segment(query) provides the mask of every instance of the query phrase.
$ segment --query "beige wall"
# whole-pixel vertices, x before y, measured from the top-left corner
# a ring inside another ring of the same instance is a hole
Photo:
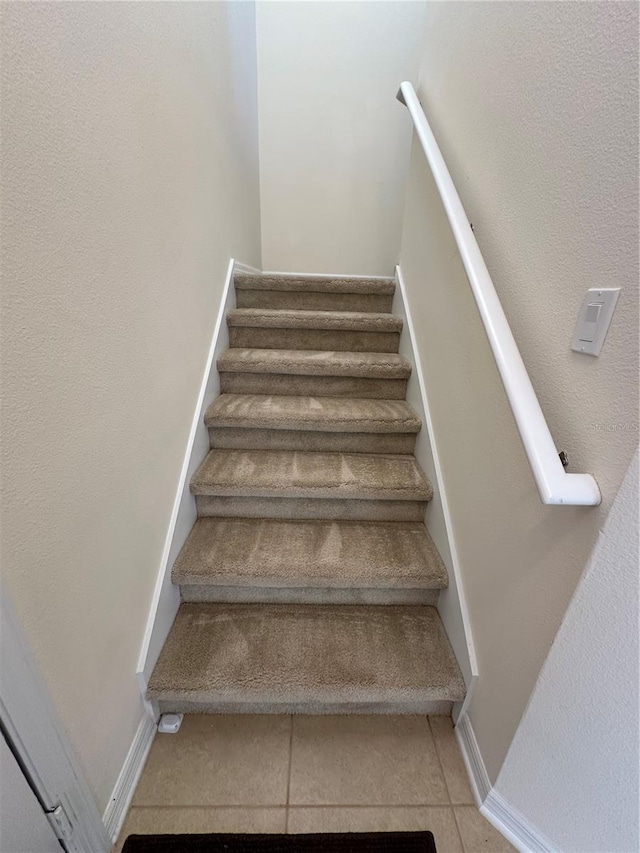
[[[497,792],[552,842],[547,849],[596,853],[603,851],[635,851],[640,849],[639,813],[640,793],[639,697],[640,675],[638,639],[639,614],[638,575],[639,556],[638,517],[640,503],[639,456],[636,452],[550,651],[496,783]]]
[[[413,146],[400,259],[420,350],[471,619],[480,675],[469,713],[491,778],[494,782],[540,669],[638,441],[638,406],[637,5],[624,3],[459,3],[429,3],[419,94],[469,216],[558,447],[570,454],[571,470],[594,472],[604,498],[601,508],[542,507],[444,213],[420,148]],[[578,309],[587,287],[621,285],[622,293],[604,349],[599,359],[577,355],[569,347]]]
[[[388,0],[376,2],[277,2],[257,0],[262,234],[264,269],[288,271],[392,275],[399,251],[410,132],[395,96],[402,79],[416,80],[424,31],[425,3]]]
[[[9,592],[100,808],[105,807],[142,714],[135,668],[229,257],[260,265],[255,34],[255,17],[252,3],[2,3],[2,273],[2,565]]]

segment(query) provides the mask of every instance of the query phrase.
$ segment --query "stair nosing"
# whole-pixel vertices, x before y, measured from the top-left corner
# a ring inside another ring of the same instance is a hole
[[[209,429],[224,428],[306,431],[340,433],[363,433],[375,435],[392,434],[417,434],[422,428],[422,421],[405,400],[376,400],[374,406],[370,400],[354,398],[320,398],[309,395],[267,395],[222,393],[212,402],[205,413],[205,424]],[[346,410],[349,405],[357,407],[360,402],[364,408],[376,408],[375,404],[386,404],[405,412],[405,417],[381,417],[377,419],[369,416],[353,417],[347,412],[321,417],[310,412],[309,401],[318,400],[319,409],[328,402]],[[289,411],[269,415],[268,411],[255,414],[241,415],[217,411],[227,403],[244,400],[250,405],[253,400],[257,407],[260,402],[290,400]]]
[[[323,378],[335,377],[398,380],[407,380],[411,374],[411,364],[403,357],[396,353],[377,353],[339,352],[320,350],[284,350],[240,347],[230,347],[219,358],[217,362],[218,371],[222,373],[258,373],[262,374],[311,376]],[[328,357],[329,364],[325,364],[320,356]]]
[[[198,518],[172,568],[172,581],[180,585],[273,588],[390,589],[443,589],[448,587],[448,572],[423,522],[367,522],[318,520],[223,518]],[[260,554],[260,544],[271,553],[270,535],[281,541],[296,541],[296,528],[309,541],[308,551],[296,545],[277,571],[277,561],[269,569],[269,555]],[[313,550],[323,548],[330,537],[338,535],[341,541],[355,531],[356,559],[353,549],[326,557]],[[385,537],[399,535],[400,552],[380,554],[375,539],[377,534]],[[371,552],[358,548],[358,534],[367,537],[372,532]],[[224,545],[232,540],[234,535],[242,544],[239,553],[227,552]],[[410,564],[411,568],[402,572],[402,568]],[[252,571],[252,564],[260,568]],[[216,546],[216,535],[221,541]]]
[[[390,313],[329,311],[293,309],[271,309],[237,308],[227,313],[226,321],[229,328],[257,328],[338,332],[366,332],[382,334],[400,334],[403,326],[402,319]]]
[[[306,451],[234,450],[211,449],[191,479],[190,488],[192,494],[213,496],[318,498],[368,500],[429,501],[433,494],[432,487],[412,454],[362,454],[331,451]],[[386,461],[392,468],[409,467],[416,482],[409,482],[405,485],[377,485],[366,480],[336,483],[299,483],[285,480],[281,486],[274,482],[261,485],[254,479],[246,485],[241,485],[236,470],[233,482],[213,482],[208,478],[217,463],[219,467],[232,456],[236,456],[235,463],[253,466],[250,474],[254,474],[256,464],[278,461],[275,457],[289,457],[288,462],[290,469],[306,462],[312,465],[316,462],[326,465],[331,462],[340,464],[341,474],[345,465],[366,470],[366,462],[371,460]]]
[[[394,278],[350,278],[346,276],[322,276],[306,277],[294,274],[286,275],[258,274],[242,274],[234,274],[234,286],[240,290],[256,290],[282,292],[345,293],[364,295],[393,295],[396,287]]]

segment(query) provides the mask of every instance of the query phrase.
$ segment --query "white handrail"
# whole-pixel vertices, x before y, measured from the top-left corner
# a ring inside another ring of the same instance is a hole
[[[402,82],[397,97],[408,109],[441,197],[508,399],[543,503],[555,505],[598,505],[602,500],[596,479],[590,474],[566,473],[487,268],[456,189],[413,86],[410,82]]]

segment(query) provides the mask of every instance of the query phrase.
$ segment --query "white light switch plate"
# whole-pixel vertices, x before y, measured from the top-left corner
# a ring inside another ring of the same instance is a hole
[[[620,288],[593,288],[588,290],[580,309],[572,343],[570,348],[577,352],[594,356],[599,355],[611,321],[620,292]]]

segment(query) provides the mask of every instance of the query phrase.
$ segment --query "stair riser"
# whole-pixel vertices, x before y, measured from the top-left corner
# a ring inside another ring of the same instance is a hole
[[[352,589],[324,587],[298,587],[220,586],[209,584],[200,584],[196,585],[180,584],[181,600],[189,602],[241,603],[307,604],[400,605],[436,605],[440,590],[436,589],[389,589],[367,588]],[[173,582],[179,585],[179,579],[174,578]],[[250,583],[250,579],[244,578],[244,583]]]
[[[423,522],[427,503],[422,501],[295,498],[230,497],[224,496],[197,495],[196,500],[197,515],[201,517],[224,517],[271,518],[376,521],[400,521]]]
[[[371,313],[390,313],[392,309],[393,294],[326,293],[312,292],[279,291],[257,290],[237,290],[236,292],[236,304],[238,308],[245,308],[285,310],[306,310],[347,311]]]
[[[188,701],[177,699],[156,699],[160,714],[169,713],[198,714],[242,714],[358,715],[382,714],[387,715],[437,715],[450,716],[453,708],[453,702],[445,700],[417,701],[386,701],[357,703],[341,702],[331,703],[310,699],[304,702],[265,702],[199,701]]]
[[[372,453],[395,454],[413,454],[415,446],[416,437],[415,433],[348,433],[293,430],[233,428],[231,427],[215,427],[209,429],[210,445],[212,449],[246,449]]]
[[[308,396],[323,396],[347,398],[404,400],[406,396],[407,379],[393,379],[339,376],[323,376],[292,374],[229,372],[222,371],[220,375],[221,393]]]
[[[230,347],[253,349],[268,349],[315,350],[349,352],[383,352],[398,353],[400,335],[395,332],[376,332],[343,330],[266,328],[243,326],[231,326],[229,330]]]

